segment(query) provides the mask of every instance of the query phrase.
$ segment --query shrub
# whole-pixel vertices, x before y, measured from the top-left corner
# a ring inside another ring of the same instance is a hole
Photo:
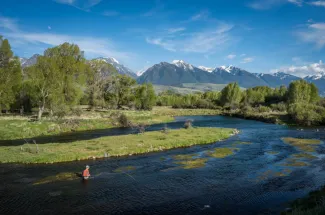
[[[325,109],[324,107],[311,104],[299,103],[294,103],[289,106],[288,112],[291,118],[292,119],[298,124],[310,126],[311,125],[318,125],[322,123],[324,123],[325,115]]]
[[[72,111],[71,111],[73,115],[75,115],[80,117],[82,114],[82,109],[79,107],[72,109]]]
[[[187,129],[192,128],[192,120],[187,120],[184,124],[184,128]]]
[[[128,127],[130,126],[130,122],[125,114],[121,114],[118,118],[118,122],[121,127]]]
[[[257,110],[259,113],[270,112],[271,110],[272,109],[266,106],[259,106],[257,109]]]
[[[272,104],[271,107],[272,110],[277,111],[285,112],[287,109],[287,105],[283,102],[281,102],[277,104]]]
[[[70,110],[67,106],[63,105],[61,106],[55,107],[53,114],[53,116],[57,117],[57,118],[61,119],[70,114]]]

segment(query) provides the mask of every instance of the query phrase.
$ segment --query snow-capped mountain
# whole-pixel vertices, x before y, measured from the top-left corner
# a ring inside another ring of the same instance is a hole
[[[210,72],[210,73],[214,71],[215,69],[216,68],[211,68],[203,66],[198,66],[198,68],[204,71]]]
[[[18,58],[20,59],[21,67],[24,68],[31,66],[35,64],[36,64],[37,60],[37,59],[40,55],[38,54],[34,54],[32,57],[28,58]]]
[[[175,60],[171,62],[173,63],[172,64],[176,65],[177,67],[187,70],[189,70],[193,71],[194,69],[194,67],[190,64],[187,63],[182,60]]]
[[[321,72],[315,75],[314,75],[307,76],[303,79],[311,81],[314,80],[325,79],[325,72]]]
[[[110,57],[112,58],[107,58],[99,57],[101,58],[96,58],[97,60],[101,60],[114,66],[116,70],[117,70],[119,74],[131,76],[131,77],[136,78],[137,76],[132,70],[119,63],[119,61],[114,58]]]
[[[139,77],[140,76],[147,71],[148,68],[143,68],[145,69],[142,69],[137,72],[136,73],[137,76]]]
[[[215,76],[213,74],[198,68],[183,61],[179,60],[171,62],[173,63],[162,62],[153,66],[149,68],[137,79],[139,83],[151,83],[159,85],[165,85],[176,86],[180,85],[184,83],[214,83],[217,81]]]
[[[260,73],[252,73],[257,77],[258,77],[263,80],[267,83],[267,86],[273,87],[273,88],[282,86],[283,85],[287,86],[293,81],[301,79],[301,78],[282,72],[277,72],[272,74]]]

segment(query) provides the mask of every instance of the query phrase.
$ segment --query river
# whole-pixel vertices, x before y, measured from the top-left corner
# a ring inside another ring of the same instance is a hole
[[[234,118],[219,116],[195,116],[191,117],[177,117],[174,122],[166,124],[170,128],[180,128],[186,119],[193,119],[193,126],[210,127],[219,127],[238,128],[242,133],[227,140],[213,144],[129,157],[63,163],[50,165],[0,164],[1,181],[0,186],[0,214],[150,214],[278,214],[288,206],[288,202],[304,196],[309,192],[320,187],[325,184],[325,147],[322,142],[311,154],[317,158],[306,161],[309,166],[286,165],[289,159],[298,152],[296,148],[283,142],[280,138],[287,137],[325,140],[325,132],[324,128],[303,129]],[[57,140],[65,144],[81,139],[89,139],[107,135],[117,135],[134,132],[129,129],[112,129],[66,136]],[[78,178],[59,178],[55,181],[48,181],[47,178],[65,173],[81,172],[86,164],[90,165],[90,172],[95,177],[85,183]],[[201,159],[205,162],[194,168],[189,168],[179,163],[182,155],[188,155],[192,159]],[[220,158],[210,157],[209,153],[217,148],[233,148],[235,153],[226,157]],[[164,124],[151,126],[148,130],[160,130]],[[38,138],[44,142],[56,141],[55,137],[49,138]]]

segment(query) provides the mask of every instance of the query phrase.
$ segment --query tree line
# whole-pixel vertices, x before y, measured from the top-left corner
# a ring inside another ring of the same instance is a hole
[[[171,91],[166,91],[159,94],[157,100],[157,105],[166,106],[171,106],[175,108],[206,108],[221,109],[225,111],[232,111],[236,110],[244,115],[247,114],[262,113],[269,114],[272,112],[286,112],[289,116],[296,124],[309,125],[316,125],[325,124],[325,100],[320,97],[317,87],[313,83],[309,83],[304,80],[299,80],[291,83],[288,88],[285,85],[278,88],[272,88],[265,86],[259,86],[243,90],[242,91],[237,83],[230,83],[220,92],[213,92],[197,93],[185,95],[178,94]]]
[[[149,84],[138,85],[135,80],[130,77],[123,75],[119,75],[113,66],[101,60],[86,60],[78,45],[66,43],[45,50],[43,55],[38,58],[36,64],[23,69],[21,67],[19,58],[14,56],[8,40],[0,36],[0,111],[7,110],[23,109],[25,111],[31,111],[32,108],[38,108],[38,119],[41,119],[45,111],[51,115],[61,115],[73,110],[77,105],[82,104],[89,105],[91,109],[100,108],[112,108],[116,109],[127,108],[132,108],[140,110],[151,110],[156,103],[156,97],[153,86]]]

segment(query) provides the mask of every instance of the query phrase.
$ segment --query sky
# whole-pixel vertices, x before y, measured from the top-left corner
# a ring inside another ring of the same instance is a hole
[[[151,0],[2,0],[0,10],[0,34],[9,39],[15,54],[20,57],[31,57],[34,53],[42,54],[46,48],[68,42],[79,45],[88,59],[99,57],[114,57],[135,72],[161,62],[170,62],[174,60],[182,60],[195,66],[218,67],[224,65],[231,65],[245,69],[250,72],[259,73],[269,73],[281,71],[300,76],[313,75],[325,71],[325,65],[321,62],[325,61],[325,0]]]

